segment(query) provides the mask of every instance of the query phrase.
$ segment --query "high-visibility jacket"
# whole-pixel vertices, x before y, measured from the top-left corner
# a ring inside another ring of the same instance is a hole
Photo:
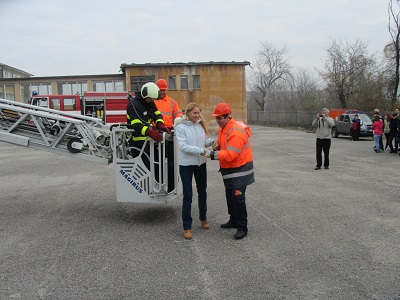
[[[165,97],[159,100],[154,101],[158,109],[161,113],[163,117],[164,123],[166,127],[171,128],[173,127],[174,120],[178,117],[183,115],[182,110],[180,110],[178,103],[167,95]]]
[[[220,169],[224,182],[226,188],[238,188],[246,186],[254,182],[254,171],[252,149],[250,142],[251,132],[248,126],[241,122],[237,122],[232,118],[226,125],[226,126],[219,131],[218,138],[219,150],[214,152],[214,158],[219,160],[220,165]]]
[[[135,130],[135,133],[133,133],[132,140],[135,141],[144,141],[146,138],[146,132],[148,129],[150,124],[153,122],[156,124],[160,122],[164,123],[162,116],[160,112],[157,108],[154,102],[148,103],[142,98],[137,95],[128,101],[127,110],[127,124],[129,124],[131,128]]]

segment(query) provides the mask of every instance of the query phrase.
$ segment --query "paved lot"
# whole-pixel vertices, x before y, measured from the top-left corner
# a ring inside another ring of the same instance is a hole
[[[195,223],[193,241],[183,240],[180,213],[180,200],[164,205],[116,203],[115,181],[113,167],[47,153],[0,142],[0,299],[298,299],[400,299],[400,228],[399,171],[400,157],[388,153],[376,154],[372,152],[372,139],[354,142],[345,137],[332,140],[331,169],[315,171],[315,134],[270,127],[252,126],[256,183],[248,187],[249,234],[244,240],[233,240],[234,230],[220,229],[219,224],[227,220],[222,181],[216,162],[209,162],[209,230],[203,230]],[[197,219],[196,205],[193,205],[193,218]]]

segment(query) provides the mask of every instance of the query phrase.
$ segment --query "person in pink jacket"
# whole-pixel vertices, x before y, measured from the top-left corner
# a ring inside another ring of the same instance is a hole
[[[375,142],[375,148],[374,152],[376,153],[380,153],[384,150],[380,148],[380,142],[382,138],[383,132],[383,123],[379,115],[378,115],[374,117],[374,118],[372,126],[374,142]]]

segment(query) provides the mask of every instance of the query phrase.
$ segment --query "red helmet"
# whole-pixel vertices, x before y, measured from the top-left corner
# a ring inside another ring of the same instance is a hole
[[[168,85],[166,80],[164,79],[159,79],[156,83],[160,90],[166,90],[168,89]]]
[[[227,114],[231,114],[231,110],[227,103],[222,102],[224,103],[219,103],[216,107],[212,116],[214,116],[214,117],[223,115]]]

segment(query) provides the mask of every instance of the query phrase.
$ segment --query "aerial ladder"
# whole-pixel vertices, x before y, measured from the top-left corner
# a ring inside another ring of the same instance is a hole
[[[171,141],[175,145],[173,132],[169,134],[163,133],[163,140],[159,143],[155,143],[152,139],[148,138],[140,151],[139,156],[133,157],[129,141],[134,131],[125,124],[104,125],[101,119],[8,100],[0,99],[0,141],[11,143],[23,146],[104,164],[114,163],[116,180],[117,202],[160,203],[165,203],[173,200],[180,194],[177,162],[174,165],[174,178],[168,178],[168,160],[177,161],[176,145],[173,153],[167,153],[166,143]],[[149,142],[150,154],[143,151]],[[150,166],[146,166],[144,160],[150,161]],[[168,185],[169,180],[173,180],[173,185]]]

